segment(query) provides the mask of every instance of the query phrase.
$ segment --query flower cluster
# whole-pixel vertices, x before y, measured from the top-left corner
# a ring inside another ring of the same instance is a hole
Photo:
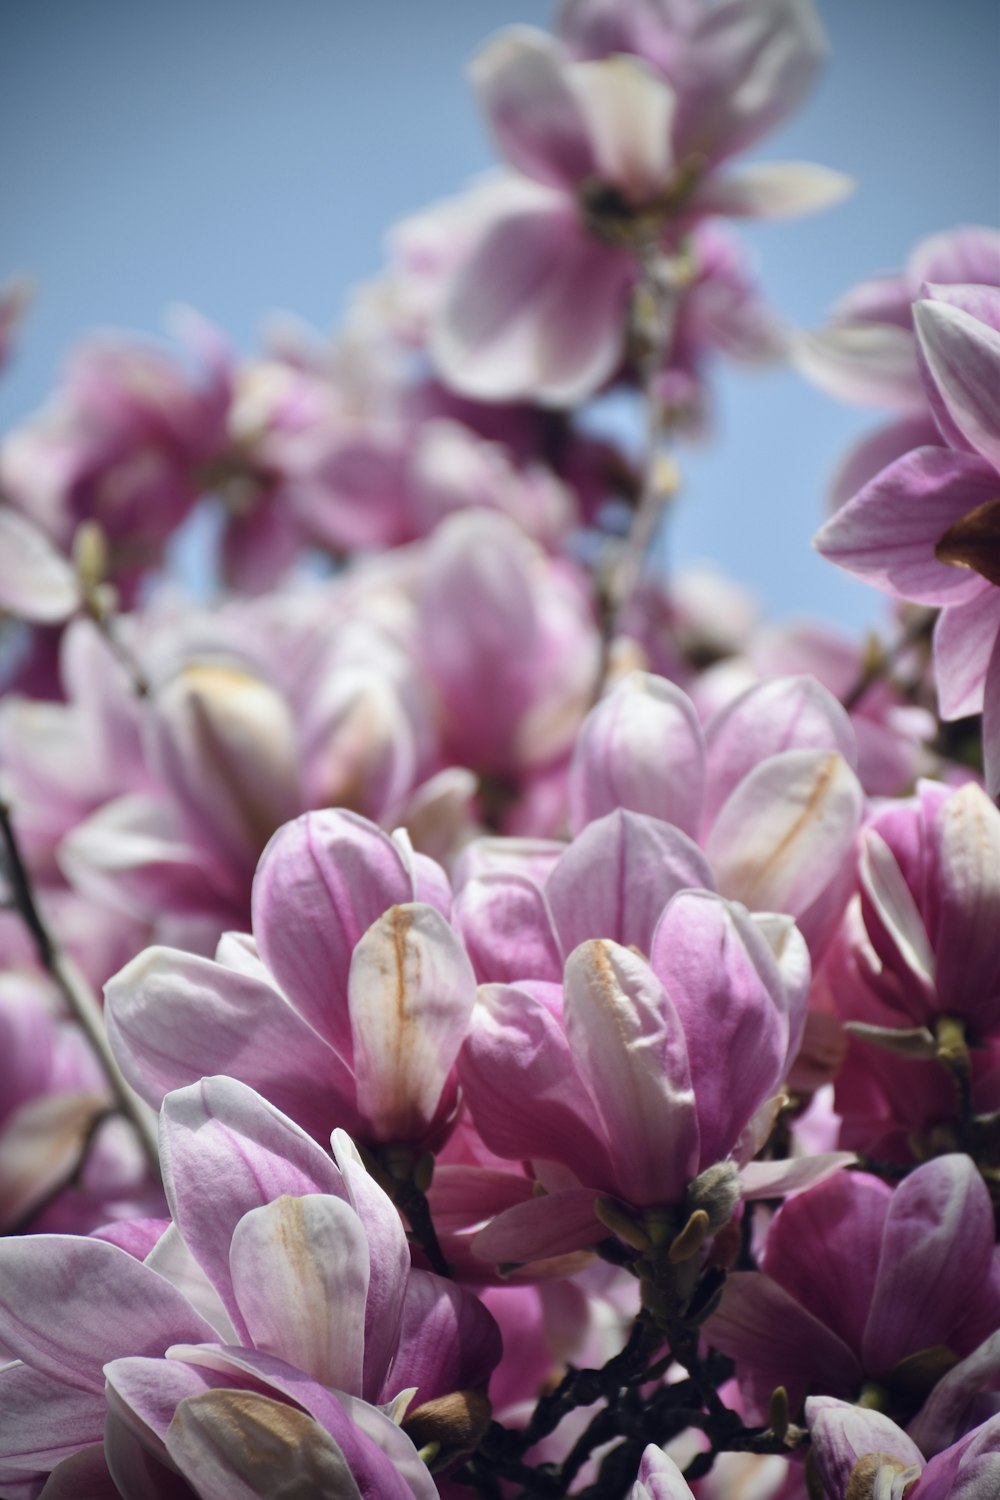
[[[1000,237],[968,228],[920,244],[903,272],[849,292],[821,333],[794,333],[764,303],[724,218],[770,218],[832,206],[848,186],[841,173],[804,163],[732,165],[805,99],[827,47],[811,0],[564,0],[552,34],[521,25],[486,41],[470,75],[503,167],[396,228],[384,274],[359,289],[333,341],[283,334],[245,360],[201,317],[183,316],[177,355],[123,340],[85,343],[42,412],[5,436],[0,455],[0,1489],[5,1500],[499,1500],[727,1500],[996,1500],[1000,1457],[1000,682]],[[792,360],[828,390],[896,413],[842,465],[818,548],[901,602],[896,642],[860,644],[824,624],[766,624],[739,585],[704,570],[668,578],[648,564],[692,427],[704,427],[715,355]],[[167,562],[179,532],[213,514],[212,599],[190,600]],[[634,403],[646,444],[595,437],[591,403],[612,391]],[[0,359],[5,358],[25,300],[16,285],[0,293]]]

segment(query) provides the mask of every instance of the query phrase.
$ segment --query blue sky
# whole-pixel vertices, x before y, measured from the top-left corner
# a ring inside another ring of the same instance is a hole
[[[0,60],[0,278],[18,269],[34,275],[38,296],[15,361],[0,384],[0,424],[6,427],[39,404],[54,381],[63,350],[87,328],[116,327],[160,333],[164,307],[180,299],[217,321],[239,348],[252,349],[265,313],[286,308],[324,329],[336,320],[349,286],[378,270],[382,233],[396,218],[454,190],[493,159],[463,75],[463,62],[481,39],[508,21],[548,22],[550,6],[493,0],[283,0],[6,0]],[[818,218],[759,227],[749,234],[770,299],[791,321],[815,325],[830,302],[861,275],[899,265],[917,238],[961,222],[1000,222],[1000,5],[984,0],[818,0],[833,46],[832,64],[809,105],[756,154],[767,158],[812,158],[852,173],[860,185],[852,201]],[[671,556],[680,561],[711,556],[760,593],[775,616],[811,612],[855,626],[878,617],[878,599],[810,553],[826,481],[848,442],[877,418],[836,405],[789,373],[727,373],[719,379],[718,419],[713,447],[681,457],[688,484],[671,539]]]

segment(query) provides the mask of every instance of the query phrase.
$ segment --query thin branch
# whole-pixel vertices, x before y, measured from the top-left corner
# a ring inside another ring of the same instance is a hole
[[[135,1129],[155,1177],[159,1180],[160,1172],[155,1120],[127,1083],[109,1047],[100,1006],[85,978],[74,963],[56,944],[40,913],[12,824],[9,806],[0,797],[0,854],[13,901],[33,939],[40,962],[61,992],[71,1013],[80,1026],[106,1078],[117,1109]]]

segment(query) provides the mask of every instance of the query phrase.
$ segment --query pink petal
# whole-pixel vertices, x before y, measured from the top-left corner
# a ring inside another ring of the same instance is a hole
[[[1000,631],[1000,591],[983,580],[977,580],[980,586],[966,602],[947,607],[940,614],[934,632],[934,671],[940,714],[943,719],[951,720],[967,716],[983,710],[985,680]]]
[[[125,1354],[160,1354],[172,1341],[187,1338],[197,1341],[215,1338],[215,1332],[172,1286],[120,1248],[100,1240],[58,1235],[37,1235],[0,1241],[0,1334],[9,1349],[36,1370],[87,1391],[103,1391],[103,1362]]]
[[[978,593],[983,584],[977,573],[937,561],[933,550],[950,526],[983,503],[997,498],[1000,479],[978,456],[926,446],[904,456],[888,466],[830,518],[813,543],[826,558],[893,596],[927,604],[961,603]]]
[[[846,1346],[860,1354],[865,1326],[875,1286],[891,1192],[884,1184],[866,1174],[837,1174],[784,1204],[773,1221],[764,1253],[763,1269],[817,1319],[838,1336]]]
[[[647,963],[616,943],[590,941],[573,950],[565,969],[565,1028],[577,1069],[596,1106],[605,1137],[614,1152],[617,1194],[633,1205],[677,1202],[698,1170],[699,1129],[684,1032],[674,1004]]]
[[[501,1265],[548,1259],[596,1244],[608,1237],[608,1230],[594,1212],[595,1194],[592,1189],[568,1189],[542,1195],[504,1211],[476,1236],[473,1242],[473,1252],[479,1260]]]
[[[328,1193],[345,1196],[339,1173],[324,1151],[297,1126],[245,1085],[228,1078],[211,1078],[166,1096],[161,1113],[161,1155],[165,1189],[175,1222],[187,1245],[217,1290],[241,1337],[245,1330],[232,1285],[228,1262],[234,1227],[246,1213],[285,1194]],[[207,1180],[214,1184],[211,1195],[202,1190]]]
[[[451,282],[431,335],[431,354],[446,383],[464,395],[493,402],[529,398],[549,406],[573,406],[592,394],[612,375],[622,356],[626,302],[633,274],[629,256],[586,235],[573,205],[553,193],[550,201],[502,218],[489,227]]]
[[[353,1079],[340,1059],[290,1006],[274,985],[199,956],[165,948],[148,948],[107,984],[105,1016],[112,1048],[129,1081],[149,1104],[158,1109],[166,1093],[213,1074],[229,1074],[261,1093],[319,1139],[326,1139],[334,1121],[357,1128]]]
[[[514,983],[529,979],[540,979],[559,982],[562,971],[562,954],[547,901],[539,883],[519,872],[487,871],[466,881],[459,891],[455,903],[455,921],[479,980],[483,982]]]
[[[251,1391],[214,1390],[181,1401],[167,1434],[167,1451],[181,1473],[196,1485],[201,1500],[280,1500],[324,1494],[348,1500],[362,1500],[362,1493],[337,1442],[310,1417],[293,1407]],[[401,1478],[397,1486],[386,1490],[386,1495],[409,1493]]]
[[[714,882],[709,864],[694,842],[679,830],[641,813],[618,810],[591,823],[576,837],[551,874],[545,890],[564,952],[591,938],[607,938],[648,951],[657,919],[676,891],[690,887],[713,888]]]
[[[513,167],[545,185],[572,190],[596,169],[584,112],[568,82],[565,54],[553,38],[532,26],[513,26],[493,37],[472,60],[469,75],[499,150]]]
[[[1000,812],[982,789],[970,782],[953,793],[930,822],[929,843],[937,897],[934,943],[940,1010],[968,1018],[974,1030],[995,1031],[999,963],[997,935],[1000,930]]]
[[[788,1392],[790,1411],[797,1415],[810,1384],[819,1376],[826,1386],[852,1396],[862,1379],[862,1368],[852,1352],[841,1340],[775,1282],[758,1272],[735,1272],[728,1277],[721,1305],[706,1324],[707,1341],[736,1360],[741,1372],[741,1385],[759,1415],[766,1414],[771,1394],[779,1384]]]
[[[665,79],[638,57],[619,56],[571,66],[566,72],[570,83],[583,108],[595,158],[593,173],[602,183],[613,185],[631,204],[642,205],[668,184],[672,173],[671,129],[676,95]]]
[[[987,670],[983,693],[983,747],[984,773],[987,789],[994,799],[1000,796],[1000,635],[994,646]]]
[[[147,723],[149,756],[159,777],[174,793],[191,837],[240,870],[250,872],[275,828],[296,815],[302,806],[295,729],[289,707],[277,690],[242,669],[217,665],[188,666],[158,693]]]
[[[636,1481],[629,1493],[628,1500],[694,1500],[693,1493],[673,1459],[652,1444],[644,1450]]]
[[[965,1156],[954,1154],[935,1159],[917,1169],[897,1187],[890,1202],[876,1284],[864,1335],[865,1367],[876,1375],[887,1375],[901,1358],[933,1344],[945,1344],[974,1304],[989,1273],[993,1252],[993,1214],[987,1190],[974,1164]]]
[[[397,848],[383,831],[357,814],[341,810],[326,810],[303,815],[275,835],[261,858],[253,888],[253,927],[262,957],[297,1010],[349,1064],[352,1045],[347,992],[351,956],[362,935],[390,906],[413,900],[413,878]]]
[[[398,1350],[391,1369],[392,1390],[415,1387],[414,1406],[459,1390],[484,1389],[502,1354],[500,1331],[477,1295],[466,1288],[415,1268],[408,1278]]]
[[[13,1363],[0,1367],[0,1474],[18,1472],[33,1474],[51,1469],[64,1458],[84,1447],[101,1441],[106,1407],[102,1390],[82,1389],[55,1376],[41,1373],[25,1364]]]
[[[924,1467],[924,1456],[911,1439],[894,1422],[878,1411],[860,1408],[828,1397],[810,1397],[806,1403],[806,1419],[819,1472],[831,1494],[847,1494],[851,1474],[859,1460],[870,1454],[883,1455],[920,1470]],[[892,1499],[886,1491],[886,1500]]]
[[[788,1001],[777,965],[769,947],[742,908],[704,891],[681,892],[667,907],[655,934],[649,960],[682,1024],[700,1135],[699,1167],[703,1169],[730,1156],[746,1124],[763,1101],[773,1096],[784,1075],[789,1033]]]
[[[939,1453],[972,1427],[985,1394],[987,1401],[1000,1386],[1000,1331],[988,1338],[969,1355],[941,1377],[909,1427],[909,1433],[925,1455]]]
[[[77,1453],[64,1461],[52,1472],[39,1496],[39,1500],[78,1500],[85,1494],[88,1500],[119,1500],[122,1492],[114,1482],[108,1469],[105,1445],[101,1443]],[[168,1500],[167,1492],[161,1491],[154,1500]],[[174,1491],[178,1500],[187,1500],[182,1491]],[[15,1491],[8,1492],[14,1500]]]
[[[458,1062],[459,1078],[477,1129],[491,1151],[504,1158],[519,1160],[541,1159],[565,1163],[608,1192],[616,1177],[591,1102],[581,1081],[562,1028],[548,1009],[525,988],[483,985]]]
[[[733,0],[701,11],[688,36],[688,50],[678,62],[679,74],[684,80],[675,134],[678,158],[694,153],[706,155],[713,162],[749,147],[795,110],[807,95],[827,51],[825,35],[811,0],[761,0],[749,7],[740,0]]]
[[[825,328],[798,336],[793,347],[794,364],[812,383],[835,398],[858,404],[886,407],[905,413],[924,407],[925,399],[916,359],[915,340],[911,329],[884,321],[838,321]],[[894,435],[887,456],[880,463],[872,463],[864,479],[870,478],[892,460],[919,444],[908,440],[896,447]],[[919,430],[930,434],[922,441],[934,445],[937,430],[922,417]],[[885,442],[885,430],[879,430],[878,441]],[[843,492],[845,499],[861,485]],[[888,431],[895,434],[895,423]]]
[[[410,1250],[398,1212],[392,1202],[367,1171],[353,1142],[343,1130],[336,1129],[331,1137],[331,1150],[341,1174],[346,1197],[362,1223],[369,1246],[370,1276],[365,1312],[364,1377],[361,1393],[366,1400],[375,1400],[396,1352],[408,1275],[410,1270]]]
[[[947,439],[972,448],[996,470],[1000,468],[1000,310],[1000,289],[983,287],[965,288],[929,288],[934,299],[915,302],[912,315],[928,378],[928,392],[936,415]]]
[[[798,1193],[817,1185],[847,1166],[857,1162],[854,1152],[836,1151],[778,1161],[752,1161],[742,1168],[740,1173],[741,1195],[746,1200],[770,1199]]]
[[[592,710],[580,728],[569,773],[569,799],[573,832],[578,834],[587,824],[620,808],[651,815],[696,837],[704,784],[705,743],[697,715],[688,697],[672,683],[650,674],[633,672]]]
[[[358,1107],[371,1138],[383,1141],[420,1141],[428,1131],[441,1106],[449,1075],[465,1035],[475,1000],[476,982],[472,966],[458,937],[434,908],[416,903],[391,907],[361,938],[352,957],[348,986]]]
[[[856,777],[839,753],[796,749],[771,757],[746,776],[723,806],[705,844],[722,892],[752,909],[783,912],[797,916],[813,906],[848,856],[861,818],[864,797]]]
[[[857,770],[857,751],[854,731],[848,715],[835,697],[812,676],[783,677],[752,687],[714,715],[706,728],[708,792],[703,818],[708,827],[729,795],[760,761],[790,749],[837,749],[851,768]]]

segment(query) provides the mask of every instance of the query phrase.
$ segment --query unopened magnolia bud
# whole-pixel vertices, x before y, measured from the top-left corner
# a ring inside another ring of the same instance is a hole
[[[434,1448],[434,1458],[448,1463],[458,1455],[473,1450],[478,1444],[492,1417],[491,1402],[479,1391],[462,1390],[428,1401],[413,1410],[403,1421],[402,1428],[419,1450]]]
[[[740,1183],[738,1170],[733,1162],[720,1162],[706,1169],[690,1186],[687,1193],[686,1206],[690,1215],[702,1209],[707,1214],[710,1230],[714,1232],[730,1220],[740,1199]]]

